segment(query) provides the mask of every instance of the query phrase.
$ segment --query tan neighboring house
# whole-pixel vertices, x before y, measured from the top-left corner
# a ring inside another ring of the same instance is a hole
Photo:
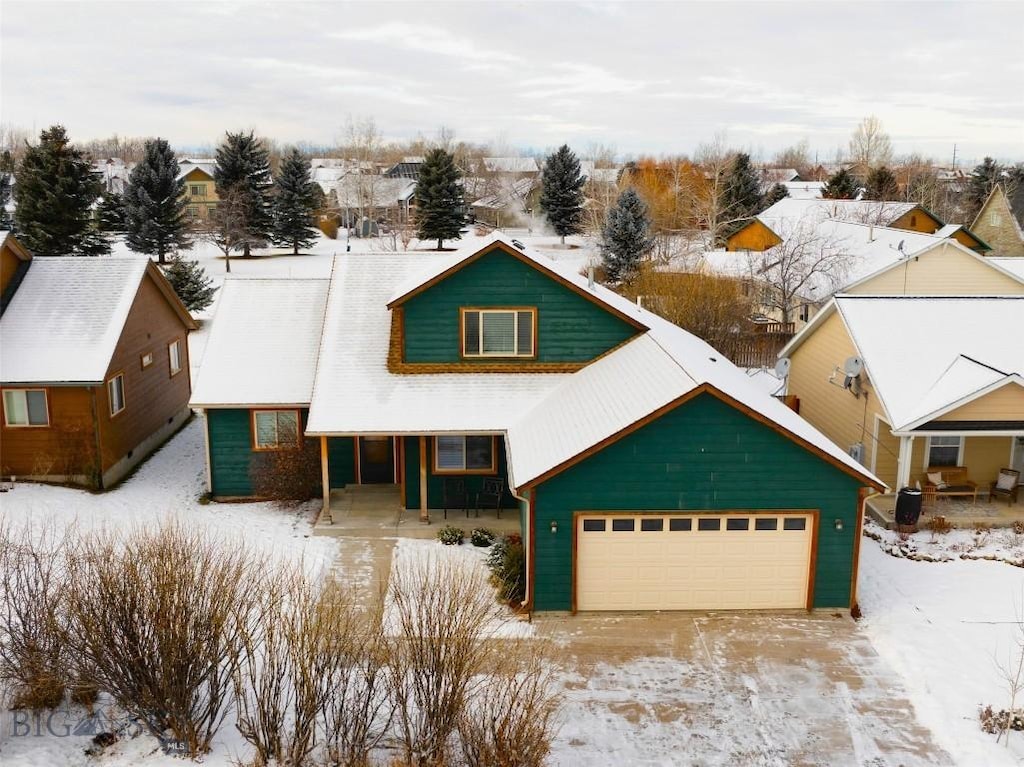
[[[183,193],[188,205],[187,213],[192,220],[202,222],[209,220],[211,212],[215,209],[219,201],[214,178],[216,161],[212,159],[184,159],[179,164],[179,178],[185,179],[185,185]]]
[[[1010,201],[1002,184],[997,184],[990,193],[971,226],[971,230],[991,245],[993,255],[1012,257],[1024,257],[1024,230],[1014,211]],[[1024,193],[1018,193],[1017,197],[1024,197]]]
[[[837,297],[779,353],[789,361],[787,392],[798,397],[799,413],[893,489],[924,482],[929,469],[964,467],[967,477],[985,492],[1002,467],[1024,468],[1024,344],[1010,330],[1024,327],[1024,280],[1008,284],[1004,295],[936,295],[898,295],[844,294]],[[916,275],[916,284],[942,289],[941,267]],[[874,288],[884,288],[885,280],[875,278]],[[964,280],[961,288],[971,288],[971,280]]]

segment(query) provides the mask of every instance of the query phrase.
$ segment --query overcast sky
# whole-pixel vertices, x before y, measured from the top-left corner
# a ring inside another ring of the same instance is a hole
[[[863,116],[876,113],[890,134],[897,152],[918,150],[948,162],[956,142],[959,156],[969,161],[990,153],[1005,159],[1024,159],[1024,2],[943,4],[872,2],[754,4],[626,3],[373,3],[335,4],[210,2],[52,3],[4,1],[0,7],[2,45],[1,120],[35,130],[61,121],[78,140],[110,135],[163,135],[178,147],[213,145],[227,129],[250,128],[284,142],[332,143],[349,116],[372,116],[386,137],[433,136],[442,124],[464,139],[542,150],[566,142],[581,150],[595,143],[612,144],[620,154],[692,152],[697,144],[725,131],[730,144],[766,154],[806,137],[822,159],[831,159]]]

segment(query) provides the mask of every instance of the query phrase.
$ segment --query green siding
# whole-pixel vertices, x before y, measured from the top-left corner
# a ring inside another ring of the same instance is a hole
[[[571,610],[571,566],[574,511],[603,510],[654,510],[820,509],[813,605],[817,607],[846,607],[849,603],[859,482],[806,449],[710,395],[701,395],[536,487],[534,602],[536,610]],[[558,533],[549,533],[549,522],[558,521]],[[843,532],[835,531],[833,520],[843,520]]]
[[[491,307],[514,306],[538,307],[537,362],[587,362],[637,334],[637,330],[626,322],[507,253],[497,250],[485,255],[404,304],[405,346],[405,361],[412,363],[461,362],[459,324],[461,307]],[[490,358],[481,361],[494,364],[503,361]],[[527,360],[504,360],[522,365]]]
[[[250,470],[256,453],[251,446],[251,411],[247,409],[211,409],[206,412],[208,427],[213,496],[226,497],[245,497],[253,494]],[[331,488],[337,488],[354,481],[353,438],[329,438],[328,449]],[[307,421],[308,410],[303,409],[301,415],[303,427]]]
[[[332,489],[341,488],[355,481],[355,439],[351,437],[329,437],[328,442],[328,458],[329,484]]]
[[[427,484],[429,509],[443,509],[443,485],[445,477],[454,476],[465,480],[467,489],[471,498],[482,486],[483,475],[435,475],[432,470],[433,464],[433,437],[427,437],[427,461],[428,471]],[[418,509],[420,505],[419,489],[419,437],[405,437],[406,496],[406,509]],[[497,440],[497,470],[495,476],[505,479],[507,484],[507,469],[504,440],[500,436]],[[502,508],[517,508],[518,502],[506,486],[506,492],[502,502]]]

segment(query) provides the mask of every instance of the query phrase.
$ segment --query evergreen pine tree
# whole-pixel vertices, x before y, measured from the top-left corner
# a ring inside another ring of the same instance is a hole
[[[825,187],[822,190],[822,197],[826,199],[855,199],[859,188],[856,180],[846,169],[841,169],[827,180]]]
[[[562,145],[559,149],[547,158],[542,175],[542,189],[540,199],[540,206],[545,213],[548,221],[560,237],[563,244],[567,235],[575,234],[582,231],[582,224],[584,197],[583,188],[587,179],[582,175],[579,160],[567,145]]]
[[[316,241],[315,212],[315,195],[314,188],[319,191],[319,186],[312,181],[310,164],[297,149],[293,148],[282,160],[280,171],[275,183],[275,195],[273,199],[274,239],[275,243],[292,247],[294,255],[298,255],[299,247],[308,248]]]
[[[789,197],[789,193],[787,187],[781,183],[775,183],[763,197],[758,213],[759,213],[783,199]]]
[[[415,191],[417,211],[417,236],[424,240],[437,239],[437,250],[442,249],[444,239],[459,239],[465,220],[464,212],[465,206],[461,181],[461,173],[455,164],[453,156],[443,149],[439,148],[430,151],[425,157],[420,169]]]
[[[985,157],[982,163],[976,166],[971,173],[965,193],[965,201],[969,216],[966,220],[971,220],[985,202],[995,185],[999,183],[1003,173],[1003,167],[991,157]]]
[[[884,165],[873,169],[869,172],[866,183],[865,199],[880,201],[895,201],[899,196],[899,188],[896,175]]]
[[[157,138],[146,143],[144,158],[131,172],[124,196],[126,240],[131,249],[144,254],[157,256],[159,263],[165,264],[167,254],[190,247],[189,222],[186,212],[187,204],[184,196],[185,180],[179,177],[179,164],[167,140]]]
[[[601,247],[603,263],[609,282],[618,282],[627,279],[636,272],[643,256],[650,251],[654,244],[650,234],[650,223],[648,207],[633,188],[629,188],[622,192],[613,208],[609,212],[603,230],[603,240]]]
[[[115,192],[104,192],[97,206],[96,213],[96,221],[98,229],[102,232],[110,234],[125,233],[125,209],[123,196]]]
[[[749,155],[741,152],[736,154],[724,180],[722,203],[725,216],[733,221],[753,216],[762,209],[761,181],[758,173],[751,163]]]
[[[261,141],[252,133],[227,133],[225,141],[216,151],[217,166],[213,175],[219,196],[234,193],[244,204],[247,234],[242,245],[243,257],[249,257],[252,244],[264,243],[271,239],[273,223],[268,197],[268,190],[272,181],[268,152]]]
[[[11,198],[11,174],[0,170],[0,230],[11,230],[13,227],[13,222],[7,209]]]
[[[28,147],[17,173],[13,192],[16,203],[14,218],[21,242],[37,255],[99,255],[109,252],[109,245],[105,237],[97,230],[92,208],[104,190],[99,174],[94,172],[90,161],[81,151],[71,145],[64,127],[56,125],[41,132],[39,145]]]
[[[216,288],[212,286],[212,281],[197,261],[184,259],[179,256],[174,256],[164,268],[164,273],[179,298],[189,311],[200,311],[211,305]]]

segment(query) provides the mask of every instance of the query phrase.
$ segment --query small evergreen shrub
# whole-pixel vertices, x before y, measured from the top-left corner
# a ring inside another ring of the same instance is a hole
[[[445,545],[462,545],[464,538],[464,533],[460,528],[450,525],[446,525],[439,530],[437,534],[438,540]]]
[[[509,603],[518,604],[525,598],[525,556],[521,536],[513,533],[502,538],[494,544],[488,556],[486,563],[492,574],[492,583],[499,591],[501,598]]]
[[[470,539],[473,546],[480,547],[486,547],[490,546],[494,543],[496,536],[494,532],[485,528],[475,528],[470,535]]]

